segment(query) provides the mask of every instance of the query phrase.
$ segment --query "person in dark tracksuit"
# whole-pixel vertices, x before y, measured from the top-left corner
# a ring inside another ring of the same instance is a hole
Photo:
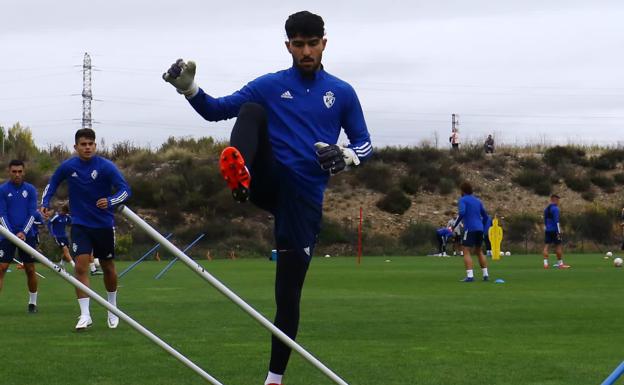
[[[33,248],[37,248],[37,239],[34,229],[35,216],[37,209],[37,192],[34,186],[24,181],[26,172],[24,162],[20,160],[11,160],[8,167],[9,180],[0,185],[0,225],[6,228]],[[19,259],[23,264],[27,279],[29,294],[28,313],[37,313],[38,282],[34,265],[35,259],[19,248]],[[17,246],[4,237],[0,237],[0,290],[2,286],[4,276],[9,266],[14,260]]]
[[[562,237],[562,233],[560,223],[560,212],[559,205],[560,197],[556,194],[552,194],[550,198],[550,204],[545,208],[544,213],[545,237],[545,243],[543,251],[543,263],[544,269],[549,269],[549,245],[554,245],[557,262],[554,267],[562,269],[570,268],[571,267],[563,262]]]
[[[288,69],[261,76],[229,96],[215,98],[207,94],[194,83],[195,63],[178,59],[162,77],[186,97],[193,108],[206,120],[217,121],[236,117],[229,145],[220,156],[220,169],[235,199],[242,202],[249,200],[257,206],[270,212],[275,217],[274,234],[278,256],[275,285],[276,313],[274,324],[291,338],[295,338],[298,330],[302,288],[321,225],[323,195],[330,176],[350,167],[354,167],[371,156],[373,150],[360,103],[354,89],[347,83],[328,73],[321,63],[322,54],[327,42],[322,17],[303,10],[288,17],[285,26],[287,38],[286,47],[292,57],[293,65]],[[265,385],[280,385],[292,350],[276,338],[272,337],[271,359]],[[342,127],[351,144],[343,146],[336,143]]]

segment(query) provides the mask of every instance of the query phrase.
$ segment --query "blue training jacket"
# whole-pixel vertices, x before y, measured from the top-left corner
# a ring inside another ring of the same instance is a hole
[[[66,230],[66,226],[71,225],[71,217],[68,215],[60,213],[56,213],[48,222],[47,226],[49,232],[53,237],[58,238],[67,238]]]
[[[437,235],[438,235],[444,238],[450,238],[453,234],[453,232],[447,227],[443,227],[436,230]]]
[[[458,225],[460,221],[463,221],[465,231],[479,231],[483,232],[487,224],[488,219],[488,215],[481,201],[470,193],[460,198],[458,204],[459,215],[457,219],[454,228]]]
[[[33,226],[37,209],[37,192],[34,186],[28,183],[24,182],[20,185],[16,185],[8,181],[0,185],[0,224],[15,234],[22,232],[27,236],[33,236]]]
[[[200,89],[197,95],[190,99],[189,103],[201,116],[210,121],[218,121],[236,117],[242,105],[247,102],[254,102],[263,106],[267,113],[269,138],[275,159],[291,171],[300,188],[301,193],[319,203],[323,201],[323,193],[329,178],[329,172],[321,170],[318,163],[314,145],[317,142],[336,144],[342,127],[350,142],[350,146],[361,160],[369,158],[372,153],[370,138],[360,103],[354,90],[349,84],[320,69],[313,78],[304,78],[295,66],[288,69],[264,75],[250,82],[241,89],[228,96],[214,98]]]
[[[114,226],[114,206],[124,202],[131,194],[130,188],[117,167],[109,160],[97,155],[87,161],[82,160],[76,156],[65,161],[56,169],[44,191],[42,198],[42,206],[49,208],[50,201],[62,181],[67,180],[69,189],[69,203],[73,223],[93,228],[110,228]],[[96,206],[96,202],[102,198],[107,198],[109,209],[101,209]]]
[[[560,222],[560,211],[558,205],[551,203],[546,207],[544,211],[544,215],[545,231],[554,232],[560,233],[559,220]]]

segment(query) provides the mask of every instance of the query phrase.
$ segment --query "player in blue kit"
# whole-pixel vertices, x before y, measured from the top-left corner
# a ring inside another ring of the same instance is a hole
[[[544,213],[545,237],[545,243],[543,251],[544,270],[549,268],[548,258],[549,256],[549,245],[554,245],[557,262],[554,267],[562,269],[570,268],[571,267],[563,262],[562,237],[562,233],[560,223],[560,214],[559,203],[560,197],[556,194],[552,194],[550,198],[550,204],[545,208]]]
[[[75,264],[71,256],[69,250],[69,240],[66,233],[66,227],[71,225],[71,218],[69,214],[69,208],[68,204],[63,204],[60,208],[49,220],[47,225],[49,233],[54,239],[62,254],[60,264],[62,268],[65,262],[70,263],[75,268]]]
[[[448,257],[446,250],[447,244],[449,239],[453,238],[453,232],[451,228],[447,227],[442,227],[436,230],[436,236],[438,243],[438,253],[434,256]]]
[[[89,287],[89,265],[91,255],[99,259],[104,274],[104,282],[108,295],[108,302],[116,307],[117,289],[117,276],[114,263],[115,236],[113,207],[125,201],[130,195],[130,188],[116,166],[109,160],[96,155],[95,132],[91,129],[81,129],[76,132],[74,149],[78,155],[65,161],[56,169],[43,193],[41,211],[45,218],[49,217],[50,202],[61,182],[68,181],[69,203],[72,214],[71,247],[75,260],[74,276]],[[84,292],[77,290],[78,301],[80,308],[80,316],[75,328],[80,331],[92,325],[89,306],[89,298]],[[107,321],[109,328],[116,328],[119,321],[118,317],[109,311]]]
[[[285,45],[293,60],[291,68],[262,76],[250,82],[241,89],[228,96],[215,98],[207,94],[194,83],[195,63],[178,60],[162,77],[175,86],[179,93],[185,95],[192,107],[205,119],[212,121],[236,118],[230,140],[231,147],[225,148],[220,159],[221,171],[235,199],[242,202],[249,200],[257,206],[270,212],[275,217],[274,234],[278,255],[276,273],[275,295],[277,308],[274,324],[293,339],[297,335],[302,287],[321,225],[323,195],[330,175],[358,165],[372,155],[372,147],[361,107],[355,91],[349,84],[326,72],[320,61],[327,42],[322,17],[303,10],[288,17],[285,26],[287,38]],[[291,353],[289,348],[273,336],[270,363],[265,385],[280,385]],[[336,145],[342,127],[351,143],[347,146]]]
[[[20,160],[11,160],[8,167],[9,180],[0,186],[0,224],[32,247],[37,248],[37,239],[34,229],[35,216],[37,209],[37,192],[34,186],[24,181],[25,173],[24,163]],[[20,249],[19,258],[24,265],[29,293],[28,313],[37,313],[37,295],[38,283],[34,265],[35,259],[27,253]],[[16,246],[7,239],[0,237],[0,290],[2,286],[4,276],[15,255]]]
[[[463,222],[465,231],[462,242],[463,248],[463,253],[466,272],[466,277],[463,282],[474,282],[473,262],[471,256],[471,251],[477,255],[483,275],[483,281],[489,281],[489,275],[487,265],[487,260],[482,251],[482,244],[484,237],[484,230],[487,224],[488,219],[488,215],[481,201],[477,198],[473,196],[473,188],[469,182],[463,182],[460,187],[462,195],[458,203],[459,215],[455,223],[454,228],[458,226],[460,222]]]

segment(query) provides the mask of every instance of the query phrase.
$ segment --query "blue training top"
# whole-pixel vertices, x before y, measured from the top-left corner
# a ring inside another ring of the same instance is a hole
[[[453,234],[453,232],[447,227],[443,227],[441,228],[440,228],[436,231],[437,235],[438,235],[444,238],[450,238]]]
[[[254,102],[263,106],[267,113],[269,138],[275,159],[291,171],[301,193],[319,204],[323,199],[323,193],[329,178],[329,172],[321,170],[318,163],[314,145],[317,141],[332,144],[337,142],[342,127],[350,142],[350,146],[361,160],[369,158],[372,153],[372,146],[360,103],[353,88],[347,83],[321,69],[311,78],[303,77],[299,70],[294,66],[288,69],[264,75],[250,82],[241,89],[228,96],[213,98],[200,89],[197,95],[190,99],[189,103],[201,116],[210,121],[218,121],[236,117],[242,105],[247,102]]]
[[[546,207],[544,211],[544,215],[545,231],[554,232],[560,233],[559,220],[560,222],[560,211],[558,205],[551,203]]]
[[[458,203],[459,215],[455,223],[455,227],[460,223],[458,222],[463,221],[465,231],[479,231],[483,232],[486,226],[488,218],[488,215],[481,201],[471,194],[466,194],[460,198]]]
[[[96,155],[87,161],[82,160],[78,157],[73,157],[63,162],[54,173],[44,191],[42,199],[42,206],[49,208],[50,201],[62,181],[67,180],[69,189],[69,203],[73,223],[93,228],[112,228],[114,224],[114,206],[123,202],[131,195],[131,189],[115,165],[109,160]],[[103,197],[108,199],[108,209],[101,209],[96,206],[96,202]],[[113,195],[113,187],[116,191]]]
[[[20,185],[16,185],[8,181],[0,185],[0,224],[15,234],[22,232],[27,236],[33,236],[33,226],[37,209],[37,192],[34,186],[28,183],[24,182]]]
[[[67,238],[66,230],[66,226],[71,225],[71,218],[68,214],[56,213],[48,222],[47,226],[49,232],[53,237],[58,238]]]
[[[39,225],[42,225],[44,221],[44,220],[40,212],[38,211],[36,211],[34,216],[34,220],[32,228],[32,232],[33,236],[38,236],[39,232]]]

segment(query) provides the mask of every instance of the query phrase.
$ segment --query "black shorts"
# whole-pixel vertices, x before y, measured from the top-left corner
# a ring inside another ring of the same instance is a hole
[[[0,242],[0,263],[12,263],[15,256],[15,250],[18,247],[7,239],[2,239]],[[19,260],[23,263],[32,263],[36,261],[32,256],[21,249],[19,249]],[[26,243],[35,249],[37,246],[37,237],[26,237]]]
[[[556,245],[561,244],[561,235],[559,232],[553,231],[546,231],[545,234],[545,244],[554,244]]]
[[[54,238],[57,245],[61,248],[65,247],[69,247],[69,241],[67,237],[56,237]]]
[[[481,247],[483,240],[483,232],[481,231],[465,231],[464,236],[462,241],[462,245],[468,247],[477,247],[475,248]]]
[[[114,228],[93,228],[80,225],[72,225],[71,232],[71,249],[74,257],[85,254],[93,254],[94,258],[97,258],[107,260],[114,259],[115,239],[115,232]]]

